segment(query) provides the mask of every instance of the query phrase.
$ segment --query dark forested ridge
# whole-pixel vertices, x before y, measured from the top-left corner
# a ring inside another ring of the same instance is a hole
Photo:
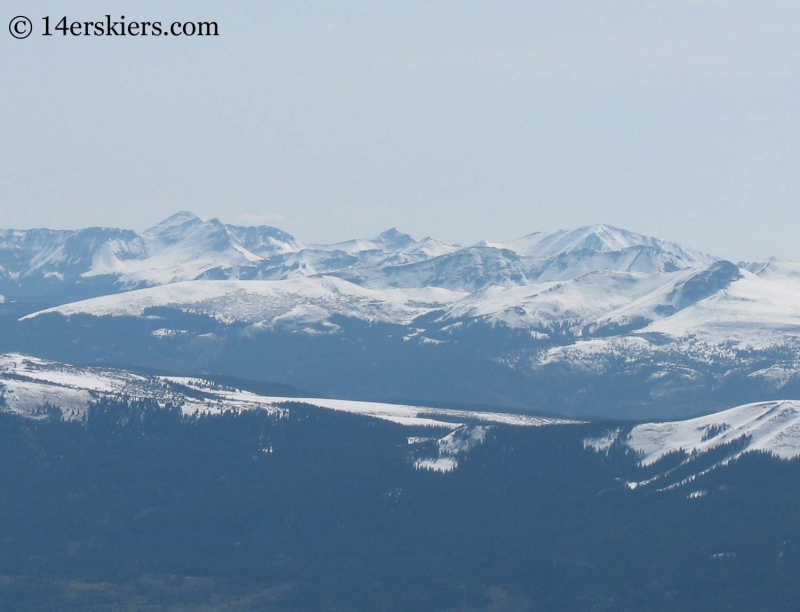
[[[641,473],[632,456],[621,454],[607,456],[584,450],[582,441],[607,425],[516,428],[498,426],[449,474],[415,471],[407,436],[431,433],[351,415],[331,413],[297,405],[283,418],[260,411],[186,418],[176,408],[164,410],[148,402],[104,403],[93,406],[86,421],[62,421],[52,406],[37,421],[0,413],[0,610],[220,609],[297,610],[791,610],[798,597],[800,472],[797,464],[753,454],[701,478],[689,488],[628,490],[622,480]],[[709,491],[705,497],[689,498],[691,490]]]

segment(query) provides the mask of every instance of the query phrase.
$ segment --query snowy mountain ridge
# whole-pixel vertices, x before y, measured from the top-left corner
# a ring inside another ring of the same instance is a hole
[[[575,230],[533,234],[509,243],[483,243],[463,248],[427,238],[418,241],[392,228],[375,238],[328,245],[304,245],[278,228],[229,226],[216,220],[206,221],[189,212],[179,212],[140,235],[129,231],[92,228],[75,232],[54,232],[50,230],[8,231],[0,234],[0,266],[0,282],[9,296],[29,279],[38,279],[56,293],[47,296],[61,302],[56,285],[99,283],[86,289],[105,297],[44,312],[140,315],[145,307],[201,307],[201,311],[229,321],[235,319],[256,323],[282,316],[327,320],[332,314],[409,324],[415,317],[441,310],[440,321],[476,320],[541,331],[566,325],[581,336],[588,329],[656,322],[710,295],[704,276],[720,276],[716,258],[665,241],[605,225],[586,226]],[[731,264],[722,276],[740,274]],[[149,287],[144,293],[120,293]],[[214,285],[208,281],[225,281],[229,284]],[[222,301],[218,308],[209,305],[215,300]]]
[[[436,427],[454,430],[470,421],[528,427],[578,423],[574,420],[497,412],[474,411],[337,399],[266,396],[221,385],[196,377],[145,375],[118,368],[79,366],[14,353],[0,354],[0,397],[5,401],[4,410],[28,417],[39,417],[38,410],[48,403],[61,407],[69,417],[81,418],[90,402],[101,397],[129,398],[133,399],[152,398],[165,405],[169,403],[181,406],[185,414],[231,410],[260,409],[276,412],[285,403],[302,403],[333,411],[357,414],[410,426]]]
[[[665,272],[711,264],[716,258],[661,240],[600,224],[549,234],[535,234],[507,243],[482,242],[466,248],[429,238],[418,240],[393,228],[374,238],[353,240],[331,245],[306,245],[279,229],[267,226],[245,227],[200,218],[189,212],[179,212],[141,234],[128,230],[102,228],[62,231],[42,229],[0,231],[0,292],[13,298],[57,297],[59,289],[79,287],[85,295],[92,296],[192,280],[278,280],[300,276],[334,275],[371,288],[435,286],[460,291],[473,291],[491,284],[520,285],[547,280],[561,280],[594,270]]]
[[[205,280],[181,282],[145,289],[95,298],[42,311],[23,318],[28,319],[51,313],[58,313],[63,315],[86,314],[101,316],[143,316],[148,309],[174,307],[190,312],[206,314],[226,323],[240,322],[287,328],[291,326],[324,323],[333,315],[354,317],[362,320],[409,324],[418,317],[456,300],[464,294],[434,287],[406,290],[391,289],[381,291],[365,288],[335,277],[297,277],[275,281]],[[334,331],[336,327],[328,323],[329,331]]]
[[[298,322],[323,323],[335,315],[363,320],[407,325],[432,331],[463,323],[499,325],[511,330],[528,330],[542,338],[572,338],[576,341],[634,335],[648,341],[657,338],[754,348],[783,345],[800,340],[800,277],[769,274],[763,269],[760,275],[726,262],[716,262],[707,267],[656,273],[617,271],[594,271],[571,279],[506,286],[494,284],[472,292],[429,286],[405,288],[373,288],[334,276],[297,276],[281,280],[202,280],[181,282],[93,298],[47,309],[24,317],[29,320],[46,314],[108,316],[143,316],[148,308],[169,308],[202,313],[227,323],[240,322],[271,327]]]
[[[639,464],[644,467],[652,466],[670,455],[679,455],[679,462],[647,479],[629,482],[629,488],[653,485],[663,490],[690,484],[699,476],[736,460],[748,453],[761,452],[786,460],[800,458],[800,400],[783,400],[747,404],[709,415],[682,421],[648,423],[610,430],[600,437],[584,440],[584,447],[601,453],[629,449],[639,457]],[[711,461],[699,469],[695,467],[698,460],[711,456]]]

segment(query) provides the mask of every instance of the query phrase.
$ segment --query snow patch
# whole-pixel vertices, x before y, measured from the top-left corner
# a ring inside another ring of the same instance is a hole
[[[454,471],[458,466],[458,461],[453,457],[438,457],[440,458],[429,459],[417,459],[414,464],[415,469],[422,471],[429,471],[443,473],[449,473]]]

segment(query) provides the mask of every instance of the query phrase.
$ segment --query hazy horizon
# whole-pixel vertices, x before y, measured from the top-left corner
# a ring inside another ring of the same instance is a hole
[[[521,2],[488,5],[472,2],[377,4],[366,2],[243,2],[231,7],[207,1],[141,2],[129,7],[87,1],[26,3],[6,2],[4,19],[27,14],[35,33],[24,41],[0,35],[5,65],[0,77],[3,111],[0,228],[113,226],[143,231],[179,209],[230,223],[263,220],[311,243],[330,243],[377,234],[390,227],[467,246],[482,239],[502,241],[528,234],[602,223],[665,239],[733,260],[756,260],[774,256],[800,260],[800,249],[792,222],[800,190],[800,125],[795,112],[800,86],[795,74],[800,55],[794,24],[800,23],[800,4],[783,0],[754,5],[743,0],[693,2],[572,1],[542,6]],[[66,15],[74,22],[124,14],[128,21],[212,20],[219,23],[218,38],[41,37],[41,18]]]

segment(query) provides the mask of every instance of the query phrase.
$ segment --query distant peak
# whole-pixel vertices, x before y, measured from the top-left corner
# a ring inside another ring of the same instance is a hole
[[[394,227],[386,230],[378,236],[386,238],[405,237],[410,237],[409,235],[399,231]]]
[[[147,230],[144,234],[162,233],[189,223],[204,222],[204,220],[193,213],[189,211],[180,211],[168,217],[153,227]]]
[[[632,249],[657,253],[668,259],[681,261],[685,265],[710,264],[718,258],[694,250],[685,248],[678,244],[603,223],[597,223],[568,230],[560,230],[552,232],[536,232],[512,241],[501,243],[482,242],[478,245],[510,250],[522,256],[540,258],[551,258],[572,255],[576,257],[591,253],[623,252]]]
[[[170,216],[158,225],[168,224],[166,223],[173,224],[184,223],[192,221],[202,221],[204,220],[190,211],[180,211]]]
[[[401,246],[413,243],[416,241],[408,234],[401,232],[395,228],[391,228],[379,234],[378,239],[383,243],[396,246]]]
[[[610,225],[602,223],[596,223],[576,228],[578,229],[570,231],[566,229],[565,233],[578,233],[604,235],[639,235],[637,233]]]
[[[636,246],[653,245],[663,241],[631,231],[602,223],[589,224],[572,230],[562,230],[549,234],[541,234],[542,242],[558,244],[560,248],[568,251],[583,249],[599,251],[616,250]]]

